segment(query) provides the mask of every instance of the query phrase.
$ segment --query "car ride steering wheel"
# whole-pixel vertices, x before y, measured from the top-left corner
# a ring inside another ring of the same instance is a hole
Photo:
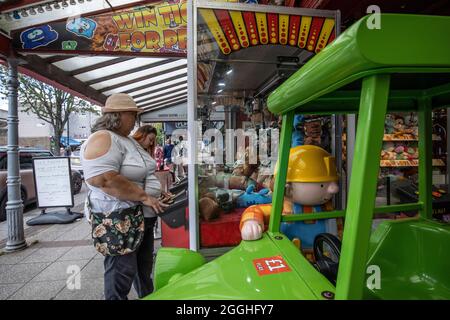
[[[336,283],[339,262],[341,247],[341,243],[339,239],[335,236],[331,234],[327,233],[321,233],[315,237],[313,249],[316,262],[315,267],[331,282],[335,285]],[[325,247],[329,253],[327,256],[325,253]]]

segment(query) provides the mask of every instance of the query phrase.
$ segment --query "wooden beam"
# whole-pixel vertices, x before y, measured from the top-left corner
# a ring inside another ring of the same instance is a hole
[[[44,59],[45,61],[46,62],[50,64],[65,60],[66,60],[77,56],[74,55],[58,55],[50,57]]]
[[[130,94],[133,92],[139,91],[144,89],[148,89],[150,85],[151,86],[155,86],[164,83],[168,82],[185,77],[187,77],[187,74],[183,74],[175,76],[166,79],[160,80],[150,84],[148,84],[138,87],[125,91],[122,92]],[[148,92],[144,93],[147,94],[148,94]]]
[[[163,60],[148,64],[143,66],[137,67],[133,69],[129,69],[122,72],[116,73],[103,77],[95,79],[85,82],[87,85],[91,85],[102,82],[117,78],[123,76],[149,69],[162,65],[175,61],[172,59],[165,59],[167,60]]]
[[[178,100],[182,98],[187,98],[187,93],[184,93],[170,97],[170,99],[165,100],[154,103],[155,104],[149,103],[138,107],[143,108],[152,107],[165,104],[166,103],[171,102],[175,100]]]
[[[146,104],[139,105],[139,107],[148,106],[149,104],[153,104],[153,105],[161,103],[163,103],[168,100],[171,100],[176,98],[185,97],[187,94],[187,92],[184,92],[170,96],[163,95],[155,99],[155,98],[152,100],[148,100],[153,102],[151,102]],[[157,101],[154,101],[155,100]]]
[[[187,90],[187,86],[185,87],[174,90],[163,93],[160,95],[155,96],[147,98],[147,99],[142,100],[138,102],[137,101],[138,106],[146,102],[154,100],[157,98],[169,95],[173,93],[175,93],[183,90]]]
[[[44,78],[52,80],[58,83],[66,89],[63,89],[72,93],[78,93],[78,96],[83,96],[88,98],[89,100],[94,101],[101,106],[105,103],[107,97],[96,90],[88,86],[81,81],[75,78],[70,76],[65,72],[57,67],[51,64],[46,63],[43,59],[35,55],[31,55],[27,56],[23,56],[23,58],[27,63],[22,67],[28,70],[32,71],[37,74]]]
[[[73,76],[91,71],[116,64],[134,59],[134,57],[119,57],[121,58],[117,58],[89,66],[81,68],[68,72],[68,75]]]
[[[143,108],[144,112],[154,111],[170,107],[184,102],[187,102],[187,99],[180,99],[172,101],[168,105],[166,101],[164,104],[155,105],[155,107],[149,107]]]
[[[0,56],[4,58],[11,56],[12,51],[11,40],[12,39],[10,39],[1,33],[0,34]]]
[[[102,93],[105,92],[122,87],[135,83],[153,78],[172,72],[183,69],[187,68],[187,64],[185,64],[164,70],[148,75],[140,77],[130,80],[114,85],[100,89]]]
[[[183,80],[166,86],[164,86],[160,88],[146,92],[133,96],[133,99],[135,99],[155,93],[177,86],[184,84],[187,84],[187,80]],[[153,86],[156,84],[152,83],[152,87]],[[167,82],[165,79],[164,82]]]

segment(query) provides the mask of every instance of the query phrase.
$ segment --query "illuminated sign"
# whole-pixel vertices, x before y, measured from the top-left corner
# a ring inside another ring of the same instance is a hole
[[[252,46],[273,44],[292,46],[302,48],[315,53],[319,52],[328,44],[334,40],[335,36],[335,20],[331,18],[304,16],[273,13],[254,12],[217,9],[198,9],[201,15],[217,43],[222,53],[226,55],[238,50]]]
[[[20,51],[66,51],[87,52],[91,51],[100,52],[121,52],[144,53],[161,56],[161,55],[186,56],[187,52],[187,0],[168,0],[137,7],[129,8],[101,14],[81,17],[71,17],[65,20],[16,31],[12,33],[15,48]]]

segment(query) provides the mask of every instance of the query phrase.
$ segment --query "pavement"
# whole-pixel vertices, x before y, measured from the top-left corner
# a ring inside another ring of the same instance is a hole
[[[26,249],[12,253],[4,253],[7,237],[7,221],[0,223],[0,300],[104,300],[103,263],[103,256],[93,248],[90,232],[90,224],[83,218],[69,224],[62,224],[31,226],[26,226],[26,221],[40,214],[40,210],[36,208],[26,209],[24,215],[25,238],[28,244]],[[84,184],[81,192],[74,197],[75,205],[72,211],[77,212],[82,212],[86,189]],[[133,287],[129,295],[129,299],[138,299]],[[160,245],[160,240],[155,240],[155,254]]]

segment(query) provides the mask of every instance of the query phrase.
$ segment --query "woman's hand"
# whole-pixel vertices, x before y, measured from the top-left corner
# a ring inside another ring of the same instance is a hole
[[[167,209],[168,205],[161,202],[157,199],[153,197],[149,196],[148,195],[146,200],[142,201],[143,205],[150,207],[154,210],[156,214],[159,214],[163,212],[166,207]]]
[[[163,197],[169,198],[174,196],[172,193],[168,192],[166,192],[162,191],[161,194],[162,198]]]
[[[169,192],[161,192],[161,194],[159,198],[157,199],[161,202],[167,204],[172,204],[174,201],[175,195]]]

